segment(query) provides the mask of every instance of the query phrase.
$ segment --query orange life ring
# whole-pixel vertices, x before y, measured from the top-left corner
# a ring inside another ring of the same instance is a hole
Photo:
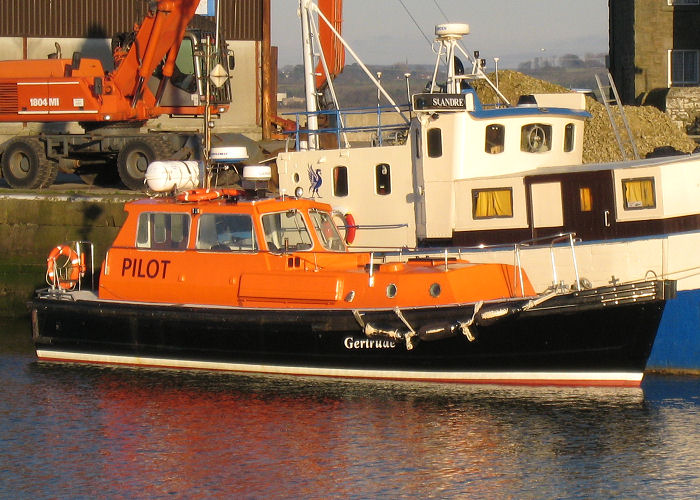
[[[221,197],[223,193],[219,190],[215,190],[202,188],[199,188],[186,191],[177,195],[176,198],[179,201],[206,201],[215,199]]]
[[[345,222],[346,232],[345,239],[346,244],[352,244],[355,238],[357,226],[353,216],[349,213],[344,214]]]
[[[72,289],[78,282],[82,270],[81,259],[75,251],[68,245],[57,245],[49,254],[47,258],[47,281],[53,286],[57,286],[63,289]],[[67,277],[61,281],[58,276],[57,263],[57,259],[62,256],[66,258],[66,263],[61,267],[67,267]]]

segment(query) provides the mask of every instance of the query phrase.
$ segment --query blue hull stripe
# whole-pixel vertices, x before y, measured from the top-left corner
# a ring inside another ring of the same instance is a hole
[[[700,290],[679,291],[676,298],[667,302],[663,314],[655,342],[649,359],[647,363],[647,370],[700,370]]]

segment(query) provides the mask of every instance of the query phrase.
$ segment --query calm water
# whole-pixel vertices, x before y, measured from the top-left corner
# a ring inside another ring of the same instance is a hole
[[[330,496],[353,498],[399,497],[558,498],[687,498],[700,495],[700,378],[647,377],[641,390],[528,388],[395,384],[63,366],[36,363],[31,349],[28,321],[0,323],[0,498],[146,498],[249,497],[319,498]]]

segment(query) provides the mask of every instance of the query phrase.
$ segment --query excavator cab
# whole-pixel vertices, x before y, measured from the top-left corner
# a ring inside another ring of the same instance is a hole
[[[181,43],[176,60],[173,75],[164,85],[159,94],[159,90],[163,84],[162,70],[165,58],[154,72],[152,77],[148,83],[148,87],[155,96],[159,96],[159,105],[166,113],[173,115],[192,115],[184,109],[193,106],[199,106],[204,104],[201,98],[206,93],[205,80],[206,70],[205,49],[203,43],[210,34],[197,30],[188,30]],[[222,86],[218,88],[210,84],[210,101],[213,106],[229,106],[231,99],[230,85],[228,81]],[[228,73],[231,59],[225,46],[221,46],[218,53],[211,57],[210,68],[213,62],[220,62]]]

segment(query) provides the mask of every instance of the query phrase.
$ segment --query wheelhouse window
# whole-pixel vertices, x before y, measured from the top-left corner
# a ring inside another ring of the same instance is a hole
[[[190,218],[189,214],[177,213],[153,213],[147,212],[139,215],[137,231],[137,238],[136,247],[141,248],[164,250],[181,250],[187,248],[190,224]]]
[[[432,158],[442,157],[442,137],[440,128],[430,128],[427,133],[427,138],[428,156]]]
[[[700,77],[698,65],[700,51],[696,50],[669,50],[669,83],[673,86],[696,86],[700,81]]]
[[[248,252],[257,250],[257,244],[251,217],[246,214],[203,214],[199,217],[196,247],[197,249],[227,252],[232,251],[239,251]]]
[[[521,132],[521,150],[526,152],[537,153],[545,152],[551,150],[552,130],[552,125],[538,124],[529,124],[522,127]]]
[[[573,151],[574,147],[575,131],[575,125],[572,123],[570,123],[565,126],[564,137],[564,152],[569,152]]]
[[[492,189],[478,189],[472,190],[473,205],[472,210],[474,219],[501,218],[513,217],[513,201],[511,188],[496,188]]]
[[[343,166],[337,166],[333,168],[333,192],[334,196],[339,197],[344,197],[348,195],[348,182],[347,167]]]
[[[390,167],[387,163],[382,163],[375,166],[375,186],[376,194],[381,195],[387,195],[391,193],[391,176]]]
[[[498,154],[504,152],[505,126],[498,124],[491,124],[486,127],[485,136],[485,152],[491,154]]]
[[[656,208],[655,191],[655,184],[653,178],[639,178],[635,179],[622,179],[624,206],[624,210],[631,210],[651,208]]]
[[[262,220],[263,228],[268,249],[273,252],[289,251],[308,250],[312,248],[312,239],[308,230],[302,213],[296,210],[287,210],[289,211],[266,214],[262,216]]]
[[[312,222],[313,227],[319,240],[325,249],[333,251],[345,251],[345,245],[342,238],[329,213],[316,210],[310,210],[309,214]]]

